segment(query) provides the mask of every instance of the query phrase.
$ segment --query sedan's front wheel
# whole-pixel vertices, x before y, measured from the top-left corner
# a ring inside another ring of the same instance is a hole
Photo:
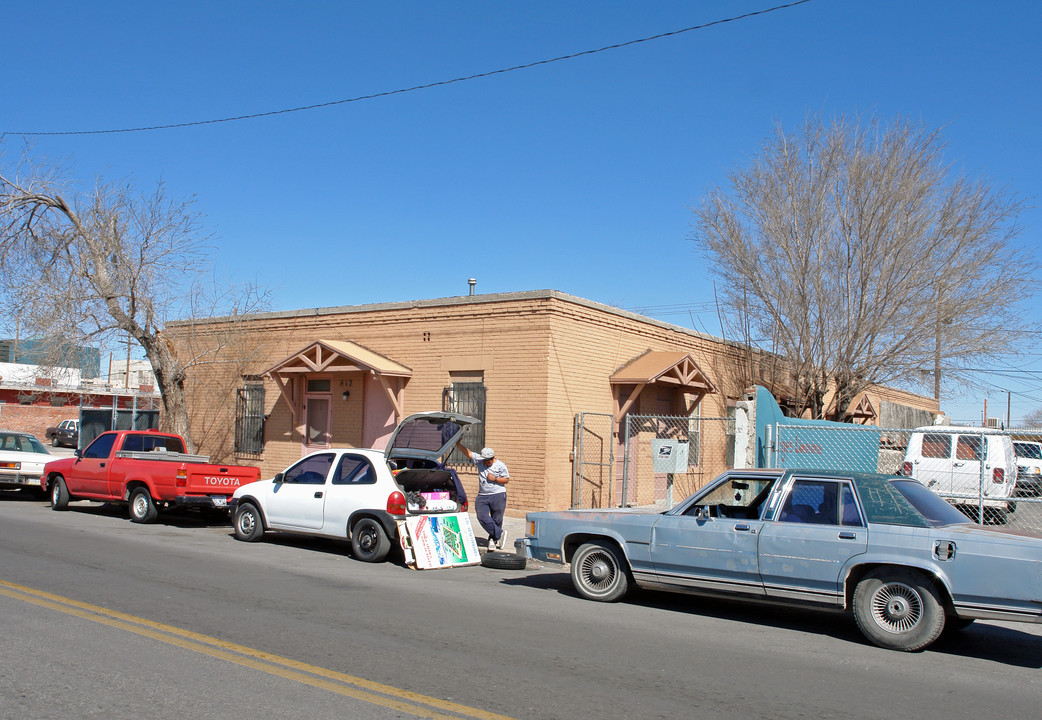
[[[871,642],[885,648],[904,651],[920,650],[936,640],[944,629],[945,615],[941,599],[932,583],[919,572],[905,569],[879,569],[868,574],[858,584],[854,592],[853,607],[856,621],[861,631]]]
[[[613,602],[619,600],[627,593],[629,586],[628,568],[619,550],[614,546],[606,542],[597,541],[584,544],[578,548],[571,560],[571,575],[574,587],[584,598],[604,602]]]

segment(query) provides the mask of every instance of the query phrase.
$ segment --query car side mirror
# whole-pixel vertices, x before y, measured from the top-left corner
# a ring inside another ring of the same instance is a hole
[[[78,449],[75,449],[74,454],[76,458],[82,458],[82,450]]]
[[[710,508],[707,504],[706,506],[700,506],[696,508],[695,515],[696,519],[705,520],[711,518],[710,512]]]
[[[284,482],[284,474],[280,472],[275,475],[274,479],[274,483],[278,484]]]

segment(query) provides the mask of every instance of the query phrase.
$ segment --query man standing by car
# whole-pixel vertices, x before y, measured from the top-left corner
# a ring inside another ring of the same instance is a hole
[[[502,527],[507,498],[505,485],[510,481],[507,465],[496,458],[493,449],[489,447],[483,448],[480,453],[473,453],[458,441],[457,446],[476,466],[479,479],[479,490],[476,500],[476,512],[479,523],[489,535],[487,545],[489,551],[502,548],[507,535]]]

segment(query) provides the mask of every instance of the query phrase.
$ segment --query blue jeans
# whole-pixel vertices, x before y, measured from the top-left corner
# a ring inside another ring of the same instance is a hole
[[[480,525],[494,540],[498,540],[502,535],[502,526],[506,505],[506,492],[493,494],[479,494],[476,498],[476,514]]]

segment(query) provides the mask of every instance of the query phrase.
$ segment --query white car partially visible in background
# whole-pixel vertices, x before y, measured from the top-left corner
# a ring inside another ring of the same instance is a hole
[[[1033,497],[1042,496],[1042,442],[1014,440],[1014,446],[1017,468],[1016,495],[1021,496]]]
[[[54,458],[37,438],[28,433],[9,431],[0,431],[0,487],[11,487],[41,489],[41,478],[45,464]]]

